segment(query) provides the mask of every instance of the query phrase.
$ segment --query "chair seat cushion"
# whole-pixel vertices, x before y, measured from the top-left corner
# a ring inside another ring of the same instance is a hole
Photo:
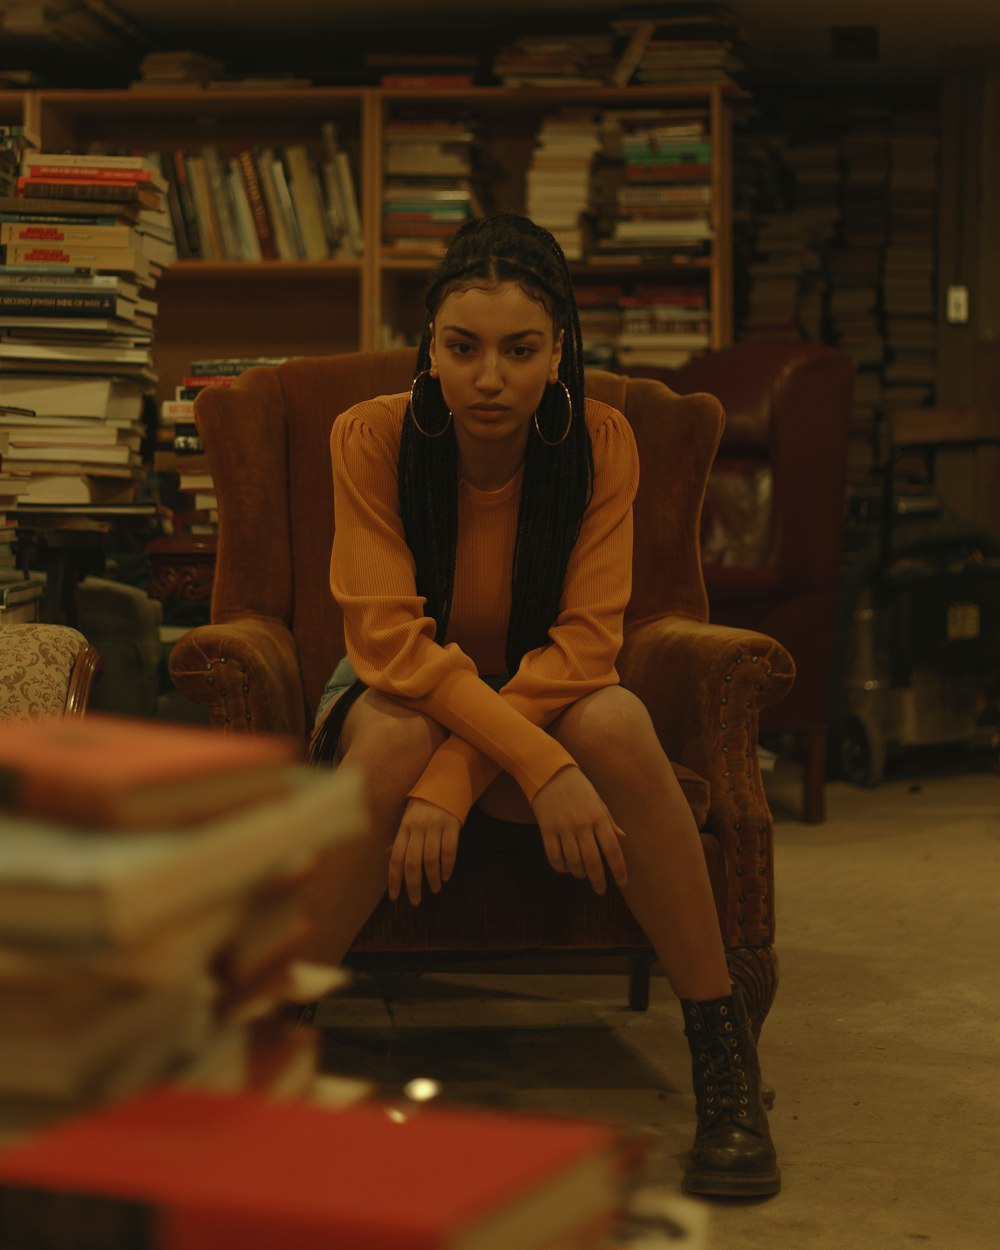
[[[11,720],[32,716],[62,713],[65,709],[74,664],[81,651],[87,647],[87,639],[76,630],[66,626],[43,623],[23,623],[0,626],[0,719]]]

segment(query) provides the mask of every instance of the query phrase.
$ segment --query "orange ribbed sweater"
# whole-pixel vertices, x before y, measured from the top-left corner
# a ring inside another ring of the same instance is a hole
[[[547,645],[528,653],[498,694],[478,676],[504,673],[506,633],[511,603],[511,574],[522,473],[496,491],[483,492],[462,481],[459,490],[459,526],[452,608],[446,645],[434,642],[434,626],[415,587],[413,558],[405,540],[398,508],[397,467],[401,425],[408,396],[402,393],[359,403],[336,419],[331,435],[335,498],[335,534],[331,562],[331,590],[344,612],[346,648],[357,675],[368,685],[429,715],[451,732],[410,794],[440,805],[463,821],[474,802],[501,770],[511,773],[529,801],[559,770],[575,761],[544,729],[563,710],[583,696],[618,681],[614,663],[622,642],[622,622],[631,587],[632,506],[638,482],[638,459],[632,430],[621,412],[588,398],[585,413],[594,446],[595,486],[567,571],[560,611]]]

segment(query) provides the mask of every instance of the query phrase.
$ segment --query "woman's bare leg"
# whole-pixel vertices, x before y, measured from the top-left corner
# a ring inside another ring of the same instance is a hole
[[[550,733],[566,747],[601,796],[625,836],[621,843],[629,880],[622,894],[650,941],[678,998],[708,1000],[728,995],[732,988],[704,853],[693,816],[642,702],[622,687],[611,687],[586,697],[565,711],[550,727]]]
[[[433,720],[369,689],[356,702],[346,717],[336,762],[360,767],[365,784],[370,816],[367,834],[332,847],[323,855],[306,889],[306,908],[314,927],[309,953],[313,959],[338,965],[386,890],[389,852],[406,805],[406,797],[446,734]]]

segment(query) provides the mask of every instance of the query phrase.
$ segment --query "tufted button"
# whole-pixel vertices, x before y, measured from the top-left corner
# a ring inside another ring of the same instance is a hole
[[[754,656],[751,656],[751,662],[755,664],[759,663],[758,662],[758,658],[760,658],[756,655],[752,655]]]
[[[724,703],[724,705],[728,703],[728,696],[723,695],[720,700],[723,705]]]
[[[213,684],[214,686],[214,677],[209,675],[206,679],[206,680],[208,684]]]
[[[742,821],[736,820],[733,825],[734,830],[738,831],[742,829]]]
[[[732,681],[732,674],[724,674],[723,680],[728,683]]]
[[[722,746],[722,751],[724,754],[729,752],[728,751],[729,749],[727,744]]]
[[[239,670],[242,674],[246,672],[246,666],[242,663],[241,662],[239,666]]]
[[[242,686],[242,691],[244,694],[248,693],[249,689],[249,688],[248,684],[244,683]]]

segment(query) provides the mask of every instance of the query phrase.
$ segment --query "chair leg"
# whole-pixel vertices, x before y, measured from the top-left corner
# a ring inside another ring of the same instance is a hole
[[[650,969],[655,957],[650,953],[635,953],[629,956],[629,971],[628,1004],[630,1009],[634,1011],[644,1011],[648,1009],[650,992]]]
[[[816,824],[825,822],[825,791],[827,736],[825,730],[811,731],[802,731],[799,736],[801,753],[804,766],[803,789],[803,818],[806,823]]]

